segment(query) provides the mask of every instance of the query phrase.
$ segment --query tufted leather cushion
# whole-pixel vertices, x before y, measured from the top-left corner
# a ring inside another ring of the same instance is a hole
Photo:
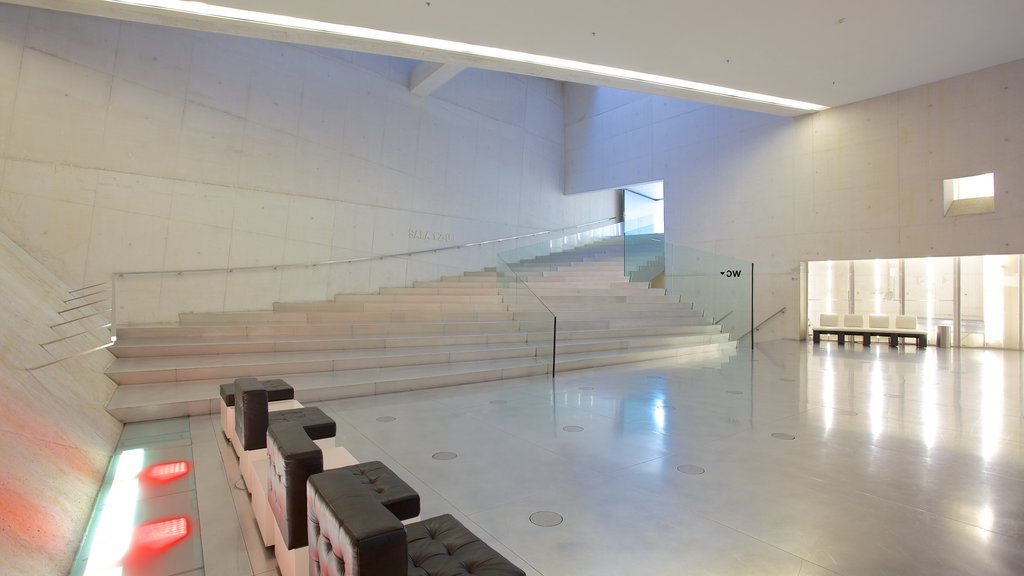
[[[301,425],[308,436],[313,440],[335,437],[336,433],[336,423],[318,407],[306,407],[298,409],[269,412],[268,423],[287,422],[295,422]]]
[[[234,382],[220,385],[220,395],[226,406],[231,407],[235,405],[235,397],[234,392],[236,383],[256,381],[260,383],[268,391],[268,402],[294,399],[294,388],[282,379],[273,379],[260,381],[255,378],[238,378]]]
[[[238,381],[234,382],[235,392],[235,398],[237,402],[235,418],[235,431],[243,450],[252,450],[265,448],[266,436],[268,421],[268,395],[266,390],[256,379],[245,379],[251,381]]]
[[[525,576],[525,573],[481,540],[450,515],[446,514],[407,526],[408,556],[407,576]]]
[[[268,412],[268,392],[255,378],[250,381],[235,382],[237,402],[235,420],[236,433],[243,450],[256,450],[266,448],[267,429],[270,423],[279,422],[295,422],[301,425],[309,437],[314,440],[333,437],[336,433],[336,423],[318,407],[305,407],[297,409]]]
[[[300,548],[307,545],[306,483],[310,475],[323,472],[323,456],[321,450],[308,436],[302,426],[294,422],[278,422],[268,426],[267,443],[269,462],[269,474],[267,495],[270,507],[288,549]]]
[[[401,520],[412,518],[420,514],[420,499],[419,494],[389,468],[378,460],[325,471],[323,476],[331,478],[344,474],[353,476],[393,514]]]
[[[402,523],[379,502],[375,494],[367,490],[362,482],[353,474],[329,475],[322,473],[311,476],[307,482],[308,530],[310,573],[322,576],[407,576],[406,535]]]

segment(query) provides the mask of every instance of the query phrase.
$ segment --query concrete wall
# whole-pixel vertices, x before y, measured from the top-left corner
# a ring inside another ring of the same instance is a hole
[[[113,450],[120,435],[121,424],[105,411],[105,406],[116,386],[101,373],[112,357],[104,350],[30,371],[53,360],[102,344],[106,333],[98,325],[104,321],[86,320],[65,326],[49,327],[79,316],[82,312],[56,313],[70,306],[63,301],[72,298],[51,273],[0,233],[0,353],[0,397],[3,403],[0,425],[0,575],[66,574],[72,563]],[[45,343],[84,330],[93,331],[56,344]]]
[[[668,241],[755,262],[755,321],[786,305],[793,312],[800,307],[799,266],[809,260],[939,256],[1024,252],[1024,126],[1024,60],[939,82],[795,119],[782,118],[619,91],[578,86],[567,86],[566,107],[567,190],[579,192],[660,179],[665,180],[666,234]],[[955,217],[943,216],[942,179],[985,173],[996,173],[996,211],[990,214]],[[765,326],[758,336],[797,338],[803,331],[797,314],[790,313]]]
[[[614,215],[612,195],[573,197],[563,195],[562,93],[558,82],[482,71],[464,71],[432,98],[411,95],[405,85],[414,62],[0,5],[0,229],[71,286],[109,280],[112,271],[234,267],[339,259],[404,252],[571,225]],[[357,292],[433,276],[450,262],[441,267],[425,265],[370,270],[348,287]],[[493,264],[493,254],[460,255],[459,266],[471,269]]]

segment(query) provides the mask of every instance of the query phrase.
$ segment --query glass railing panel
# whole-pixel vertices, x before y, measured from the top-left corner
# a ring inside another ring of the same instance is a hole
[[[530,264],[543,265],[538,261],[554,254],[571,250],[597,242],[603,242],[621,237],[622,231],[622,223],[602,223],[591,226],[582,227],[565,234],[554,234],[539,242],[535,239],[531,242],[524,242],[525,245],[512,249],[502,251],[498,253],[500,260],[513,268],[522,265]]]
[[[539,238],[547,238],[546,248],[529,248],[538,254],[585,242],[587,238],[600,236],[620,225],[609,219],[563,230],[550,231],[394,255],[378,256],[353,254],[349,257],[318,263],[244,267],[221,269],[114,273],[112,281],[112,332],[116,335],[117,328],[132,325],[177,323],[182,314],[195,314],[248,311],[271,311],[276,302],[312,302],[333,300],[336,294],[359,293],[376,293],[380,287],[407,287],[419,280],[436,280],[444,276],[457,276],[468,270],[480,270],[493,267],[500,250],[520,243],[537,244]]]
[[[664,254],[664,234],[628,234],[623,238],[624,248],[624,275],[634,282],[648,282],[664,272],[665,261]]]
[[[519,323],[519,331],[527,333],[527,342],[536,347],[536,357],[538,364],[546,367],[546,372],[553,375],[555,371],[556,316],[527,285],[528,277],[517,273],[509,263],[505,262],[499,257],[496,266],[496,273],[498,288],[504,303],[513,314],[513,319]]]
[[[731,340],[738,340],[753,332],[752,282],[753,264],[749,262],[700,251],[687,247],[665,243],[665,287],[668,294],[679,295],[685,301],[692,302],[695,309],[703,311],[705,318],[712,323],[721,325],[723,331],[729,333]]]
[[[597,243],[620,241],[622,232],[621,223],[600,223],[574,229],[560,235],[551,235],[543,240],[498,253],[495,266],[501,292],[515,319],[520,322],[520,329],[530,333],[529,340],[538,344],[538,359],[550,365],[550,373],[554,374],[557,317],[527,285],[531,275],[541,275],[544,270],[557,268],[559,260],[552,255]]]

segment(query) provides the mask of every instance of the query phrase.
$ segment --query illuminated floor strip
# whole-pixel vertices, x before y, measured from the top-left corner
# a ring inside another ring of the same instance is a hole
[[[168,420],[130,424],[126,425],[110,465],[88,528],[71,571],[71,576],[168,576],[174,574],[201,572],[204,568],[202,555],[189,423],[187,417]]]

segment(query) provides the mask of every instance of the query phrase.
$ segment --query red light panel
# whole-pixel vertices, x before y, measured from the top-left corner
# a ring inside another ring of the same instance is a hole
[[[157,464],[150,467],[143,473],[143,477],[148,480],[156,482],[169,482],[189,474],[189,464],[186,460],[167,463]]]
[[[187,517],[180,517],[172,519],[165,520],[142,525],[136,528],[133,540],[133,548],[144,548],[154,552],[162,552],[188,536],[190,527]]]

